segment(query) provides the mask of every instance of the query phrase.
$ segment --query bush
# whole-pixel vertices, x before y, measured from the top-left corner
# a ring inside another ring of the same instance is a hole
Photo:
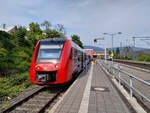
[[[26,61],[24,61],[20,63],[17,67],[17,69],[19,69],[21,71],[27,71],[29,68],[29,63]]]
[[[5,70],[10,70],[17,69],[18,71],[22,71],[22,72],[27,70],[29,69],[29,65],[31,60],[31,57],[33,53],[33,46],[34,46],[29,39],[25,39],[25,33],[24,29],[23,28],[19,28],[21,29],[11,34],[5,33],[7,32],[0,31],[0,38],[1,42],[0,43],[0,70],[4,71]],[[24,36],[24,37],[20,37],[20,36]],[[21,43],[20,41],[19,39],[21,39]]]
[[[8,94],[5,89],[0,89],[0,101],[2,101],[6,99],[4,98],[8,96]]]
[[[132,57],[124,56],[114,56],[114,59],[118,59],[127,60],[132,60]]]
[[[25,89],[31,86],[31,84],[29,80],[29,74],[28,72],[24,72],[26,73],[12,75],[10,76],[4,77],[0,79],[0,98],[1,102],[3,100],[7,100],[9,96],[10,99],[11,98],[15,96],[19,93],[23,91]]]
[[[102,56],[98,56],[98,59],[102,59]]]
[[[150,62],[150,57],[145,55],[139,55],[138,57],[138,61],[143,61]]]

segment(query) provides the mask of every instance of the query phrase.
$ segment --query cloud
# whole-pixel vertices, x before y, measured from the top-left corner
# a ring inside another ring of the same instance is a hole
[[[106,32],[111,33],[115,33],[120,31],[124,34],[115,36],[115,41],[114,45],[119,46],[122,41],[126,46],[128,39],[131,44],[132,42],[132,36],[150,36],[150,31],[149,33],[150,25],[149,27],[150,21],[150,17],[149,13],[150,9],[150,1],[148,0],[111,0],[6,0],[2,0],[0,6],[0,20],[1,24],[4,23],[12,25],[12,24],[27,25],[32,21],[40,23],[46,20],[50,21],[54,25],[58,24],[62,24],[66,27],[68,34],[67,34],[69,38],[72,33],[77,34],[81,36],[81,40],[86,44],[90,45],[94,45],[93,38],[99,37],[103,37],[102,33]],[[111,40],[110,36],[104,36],[108,38],[107,39],[108,47],[111,47]],[[97,46],[103,47],[103,42],[99,42],[102,44]],[[145,44],[141,42],[140,46]]]

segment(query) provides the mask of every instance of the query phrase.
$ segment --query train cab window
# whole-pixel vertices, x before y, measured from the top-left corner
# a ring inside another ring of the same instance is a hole
[[[61,54],[63,46],[63,44],[50,44],[52,45],[45,44],[41,44],[38,51],[36,62],[51,62],[53,58],[54,59],[60,59]]]
[[[71,47],[70,53],[70,57],[68,58],[72,59],[72,49]]]

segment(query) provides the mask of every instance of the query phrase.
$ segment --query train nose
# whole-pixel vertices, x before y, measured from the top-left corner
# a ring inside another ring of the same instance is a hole
[[[55,82],[57,79],[56,80],[57,76],[57,72],[60,68],[60,64],[56,63],[58,64],[54,63],[56,64],[52,63],[54,64],[50,63],[52,64],[48,63],[50,64],[46,64],[42,63],[44,64],[36,64],[34,68],[36,72],[36,81],[41,82]]]
[[[37,80],[40,81],[46,81],[46,76],[42,75],[41,75],[37,77]]]
[[[43,72],[45,71],[37,71],[36,74],[36,81],[41,82],[55,82],[57,79],[56,80],[57,76],[57,71]]]
[[[34,69],[37,71],[56,71],[60,69],[60,67],[61,69],[60,64],[37,64],[37,66],[36,64]]]

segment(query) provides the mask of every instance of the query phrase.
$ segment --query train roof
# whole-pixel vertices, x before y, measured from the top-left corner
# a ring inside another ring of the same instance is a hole
[[[52,43],[55,44],[64,44],[65,43],[67,39],[57,38],[48,38],[40,40],[40,43],[47,44],[51,43],[52,45]]]
[[[80,51],[84,52],[82,53],[90,54],[83,49],[79,47],[79,46],[69,39],[57,38],[47,38],[45,39],[40,40],[41,43],[56,42],[55,43],[59,42],[57,43],[64,43],[68,40],[71,41],[72,46]]]
[[[65,43],[68,39],[70,41],[73,47],[78,49],[81,50],[81,48],[79,46],[69,39],[57,38],[45,38],[47,39],[43,39],[39,41],[43,43],[53,42],[58,43],[56,42],[60,43],[58,42],[62,43],[60,42]]]
[[[58,38],[48,38],[40,40],[41,41],[66,41],[68,39]]]

